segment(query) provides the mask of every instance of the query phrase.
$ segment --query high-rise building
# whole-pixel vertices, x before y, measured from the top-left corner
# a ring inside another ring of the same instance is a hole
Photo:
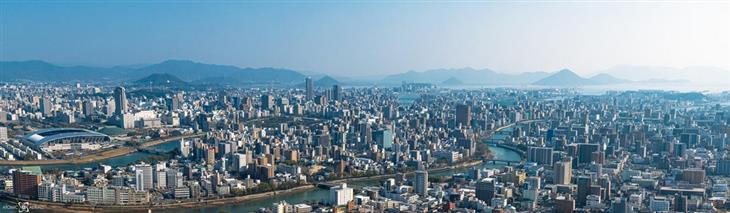
[[[415,172],[414,192],[422,196],[427,196],[427,191],[429,183],[428,182],[428,172],[425,170],[419,170]]]
[[[332,99],[335,101],[341,101],[342,99],[342,90],[340,86],[338,85],[333,85],[332,92]]]
[[[38,188],[41,182],[41,174],[39,167],[37,170],[31,169],[26,170],[24,167],[22,170],[17,170],[13,172],[13,191],[16,196],[23,198],[28,198],[33,199],[37,198],[38,194]]]
[[[8,134],[7,127],[0,126],[0,141],[4,141],[8,139]]]
[[[572,176],[572,159],[571,157],[567,157],[562,160],[558,162],[555,163],[554,168],[554,184],[556,184],[565,185],[570,184]]]
[[[52,114],[52,108],[53,104],[51,98],[49,97],[45,97],[41,100],[40,105],[40,110],[44,117],[50,117]]]
[[[459,104],[456,107],[456,124],[460,124],[464,126],[470,126],[471,122],[471,105]]]
[[[90,100],[84,100],[82,103],[82,111],[85,117],[86,115],[87,117],[92,115],[94,111],[94,105],[92,101]]]
[[[572,198],[568,196],[560,196],[555,199],[555,206],[556,204],[555,211],[557,213],[571,213],[575,210],[576,201]]]
[[[135,185],[137,190],[145,190],[145,191],[150,189],[153,188],[153,170],[151,165],[143,164],[141,164],[136,166],[135,175]]]
[[[593,158],[593,153],[599,151],[599,144],[579,143],[578,144],[578,163],[588,163],[592,162]],[[577,198],[578,201],[581,198]]]
[[[334,206],[338,206],[345,205],[349,202],[353,200],[353,189],[348,187],[346,183],[342,183],[344,184],[330,188],[330,197],[329,195],[330,204]]]
[[[684,181],[688,181],[691,184],[700,184],[704,183],[705,175],[705,171],[702,169],[693,168],[689,169],[683,170],[682,174],[683,178]]]
[[[481,180],[477,182],[475,192],[478,199],[489,203],[494,196],[495,192],[495,180],[490,178],[486,178],[488,179]]]
[[[121,115],[127,112],[128,106],[125,88],[120,86],[120,87],[115,88],[114,93],[115,113],[115,115]]]
[[[592,183],[592,179],[590,177],[586,176],[580,176],[576,178],[577,188],[577,195],[576,199],[578,207],[582,207],[586,205],[587,197],[589,194],[591,187]]]
[[[614,200],[612,201],[611,208],[611,213],[632,213],[634,212],[631,206],[628,202],[626,198],[620,198],[616,200]]]
[[[274,100],[274,98],[270,95],[262,95],[261,98],[261,108],[264,109],[270,109],[275,105]]]
[[[306,99],[309,100],[313,100],[314,96],[314,85],[313,81],[311,77],[307,77],[305,81],[306,87]]]
[[[674,211],[679,212],[688,212],[688,197],[683,195],[676,195],[674,201],[675,202],[674,207]]]
[[[380,129],[382,130],[375,131],[373,135],[374,139],[380,148],[390,149],[392,147],[394,138],[393,136],[393,132],[389,129]]]
[[[723,160],[718,160],[716,168],[716,173],[719,175],[730,176],[730,159],[721,159]],[[1,131],[0,134],[2,134]]]
[[[552,148],[544,147],[529,147],[527,152],[528,162],[534,162],[540,165],[552,165],[553,163],[553,150]]]

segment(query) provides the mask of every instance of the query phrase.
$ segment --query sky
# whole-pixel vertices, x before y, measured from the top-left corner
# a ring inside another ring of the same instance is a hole
[[[642,65],[675,67],[708,66],[730,69],[730,1],[690,2],[674,1],[652,2],[614,2],[594,1],[577,3],[557,1],[489,2],[470,1],[438,2],[414,1],[352,1],[345,3],[326,1],[251,2],[235,1],[114,1],[107,3],[88,1],[45,1],[31,2],[4,0],[0,2],[0,60],[44,60],[54,63],[108,66],[158,63],[168,59],[186,59],[206,63],[234,65],[242,67],[277,67],[343,76],[370,76],[442,68],[486,68],[506,73],[545,71],[550,72],[568,68],[580,74],[593,73],[619,65]]]

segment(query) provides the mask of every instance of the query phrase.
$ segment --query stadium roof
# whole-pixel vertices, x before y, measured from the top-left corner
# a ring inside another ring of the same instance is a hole
[[[82,137],[110,137],[104,134],[89,130],[76,128],[52,128],[50,129],[44,129],[35,131],[25,136],[25,139],[37,145],[40,145],[49,141],[63,139],[67,138]]]

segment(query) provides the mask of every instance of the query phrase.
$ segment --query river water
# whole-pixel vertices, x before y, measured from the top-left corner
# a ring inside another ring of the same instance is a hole
[[[229,212],[249,212],[256,211],[262,208],[270,208],[273,204],[281,201],[285,201],[290,204],[302,203],[305,201],[318,201],[327,200],[329,195],[329,190],[318,188],[314,189],[273,197],[247,201],[241,203],[221,206],[214,206],[195,209],[176,209],[157,211],[159,212],[174,213],[172,212],[195,213],[206,213]],[[517,161],[521,160],[520,155],[514,151],[494,146],[489,146],[494,154],[494,159],[502,160]],[[348,186],[358,189],[364,186],[375,186],[380,185],[381,180],[372,179],[366,180],[348,182]],[[459,168],[459,169],[436,172],[429,173],[430,177],[450,176],[457,173],[462,173],[467,171],[472,168]],[[508,164],[502,163],[483,163],[479,168],[502,168]]]
[[[317,188],[283,195],[277,195],[273,197],[251,200],[236,204],[189,209],[179,209],[161,210],[155,212],[166,212],[171,213],[175,212],[192,213],[207,213],[230,212],[249,212],[256,211],[262,208],[270,208],[272,204],[282,201],[292,204],[302,203],[306,201],[322,201],[328,199],[329,191],[325,189]],[[144,158],[151,156],[151,154],[140,152],[136,152],[121,156],[112,158],[93,163],[74,165],[55,165],[41,166],[44,171],[53,169],[64,170],[78,170],[86,168],[93,168],[100,164],[107,165],[114,167],[126,166]],[[490,150],[494,153],[494,159],[501,160],[516,161],[520,161],[521,157],[518,153],[511,150],[493,146],[489,146]],[[381,180],[375,179],[367,179],[369,180],[354,181],[348,182],[348,185],[356,189],[366,186],[375,186],[381,184]],[[441,171],[428,173],[430,177],[450,176],[457,173],[464,173],[472,168],[460,168],[458,169]],[[175,142],[171,142],[154,146],[154,149],[161,151],[169,151],[175,149],[179,144]],[[505,163],[485,163],[479,166],[481,168],[500,168],[508,165]],[[493,134],[492,139],[499,139],[504,138],[505,134]],[[9,212],[4,209],[0,208],[0,212]],[[11,205],[6,203],[1,203],[6,206]],[[507,131],[512,128],[508,128],[502,132]]]

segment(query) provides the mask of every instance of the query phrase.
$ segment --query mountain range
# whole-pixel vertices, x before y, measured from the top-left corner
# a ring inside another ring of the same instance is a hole
[[[56,82],[89,81],[132,82],[140,83],[144,82],[163,83],[206,85],[231,85],[236,86],[264,84],[268,85],[301,86],[306,76],[317,76],[315,84],[319,87],[328,87],[335,84],[350,84],[354,85],[371,84],[385,84],[395,85],[406,82],[429,83],[448,86],[469,85],[492,85],[499,86],[522,85],[557,86],[579,86],[636,83],[687,83],[688,79],[681,76],[688,76],[693,83],[702,83],[708,80],[722,84],[730,83],[730,72],[724,69],[701,67],[691,67],[680,69],[661,67],[619,66],[598,73],[589,78],[582,77],[571,71],[566,69],[555,72],[527,72],[516,74],[501,73],[488,69],[461,68],[455,69],[435,69],[423,71],[411,71],[386,76],[379,80],[366,80],[343,77],[336,77],[339,81],[329,75],[278,68],[242,68],[234,66],[201,63],[187,60],[169,60],[154,64],[134,66],[97,67],[87,66],[61,66],[38,60],[30,61],[0,61],[0,81],[19,81],[26,80]]]
[[[397,74],[386,76],[383,80],[383,82],[399,83],[402,82],[413,82],[438,84],[450,79],[452,79],[449,82],[459,81],[464,84],[481,85],[527,85],[546,77],[550,75],[550,73],[544,72],[532,72],[516,74],[509,74],[499,73],[489,69],[459,68],[461,69],[438,69],[423,71],[424,72],[409,71],[405,73]]]
[[[209,64],[200,63],[187,60],[170,60],[160,63],[136,68],[119,66],[111,67],[65,66],[60,66],[42,61],[10,61],[0,62],[0,74],[3,80],[9,81],[18,80],[27,80],[57,82],[72,81],[132,81],[146,77],[156,73],[173,75],[183,81],[194,82],[215,82],[219,79],[227,79],[231,82],[238,84],[294,84],[302,81],[306,77],[298,72],[292,70],[276,68],[241,68],[233,66]]]
[[[602,73],[594,76],[590,78],[584,78],[571,71],[567,69],[563,69],[549,76],[532,83],[534,85],[549,86],[574,86],[597,85],[618,84],[627,83],[631,83],[631,81],[624,79],[617,78],[608,74]]]

